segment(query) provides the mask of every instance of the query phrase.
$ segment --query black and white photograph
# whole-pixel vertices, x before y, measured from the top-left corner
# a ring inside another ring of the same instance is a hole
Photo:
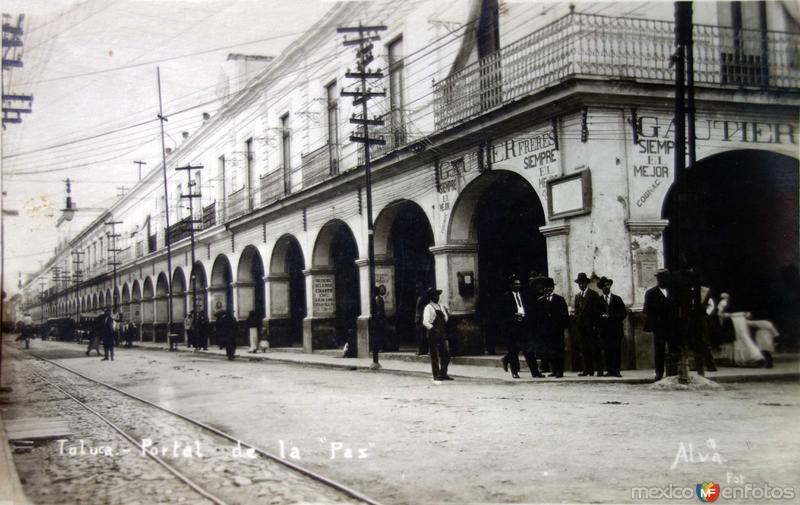
[[[6,0],[2,1],[2,128],[0,132],[0,282],[2,289],[0,360],[0,505],[319,505],[445,505],[759,503],[800,503],[800,5],[797,0],[687,1],[403,0]]]

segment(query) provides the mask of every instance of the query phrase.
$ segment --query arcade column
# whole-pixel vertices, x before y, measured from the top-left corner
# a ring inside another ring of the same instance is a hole
[[[484,344],[482,326],[476,315],[479,295],[478,258],[478,244],[448,244],[440,246],[434,246],[429,249],[434,257],[436,289],[442,290],[439,302],[447,306],[450,312],[450,319],[448,323],[450,330],[451,342],[455,339],[453,352],[460,354],[483,354]]]
[[[570,307],[572,303],[572,291],[573,281],[569,265],[569,234],[570,226],[566,223],[559,223],[539,227],[540,232],[545,236],[548,262],[548,276],[553,278],[555,286],[554,292],[564,298]],[[575,337],[572,331],[568,330],[565,337],[565,345],[564,362],[567,369],[576,370],[577,345]]]
[[[629,220],[625,222],[630,235],[631,273],[631,278],[633,297],[630,314],[627,320],[627,338],[623,345],[622,366],[629,368],[649,368],[654,366],[654,360],[653,337],[652,333],[644,332],[645,317],[642,311],[645,291],[651,287],[655,286],[655,275],[657,270],[665,266],[665,254],[663,244],[663,231],[669,223],[667,220],[654,219],[652,220]]]
[[[312,269],[303,271],[306,281],[306,297],[307,315],[303,322],[303,348],[304,352],[310,353],[315,349],[336,348],[336,296],[335,269]]]
[[[375,261],[375,286],[385,285],[386,289],[386,294],[384,298],[384,306],[387,318],[387,326],[385,330],[385,340],[383,350],[397,350],[394,318],[396,311],[396,304],[394,298],[395,287],[394,278],[394,264],[392,259],[377,255]],[[370,309],[369,260],[365,259],[360,259],[355,261],[359,269],[360,314],[357,320],[357,349],[359,358],[366,358],[371,357],[369,346],[369,326],[372,315]]]

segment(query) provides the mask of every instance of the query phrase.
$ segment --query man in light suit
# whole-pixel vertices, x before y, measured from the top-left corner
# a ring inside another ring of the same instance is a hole
[[[669,271],[661,268],[656,274],[657,286],[646,290],[643,309],[646,317],[645,331],[653,332],[655,352],[655,382],[663,378],[666,359],[668,355],[670,363],[674,363],[676,355],[679,351],[678,324],[678,303],[669,286],[670,282]]]
[[[623,323],[627,316],[627,308],[619,295],[611,293],[612,279],[603,277],[598,282],[598,286],[601,290],[601,305],[600,336],[605,350],[606,368],[605,376],[621,377],[620,368],[621,354],[621,344],[624,334]]]

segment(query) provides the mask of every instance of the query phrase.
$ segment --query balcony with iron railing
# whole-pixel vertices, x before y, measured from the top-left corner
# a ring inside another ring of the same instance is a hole
[[[301,155],[301,164],[302,182],[303,188],[310,187],[327,179],[339,173],[339,150],[337,144],[326,144],[321,147],[308,153]]]
[[[246,187],[244,187],[228,195],[227,204],[227,219],[232,219],[241,215],[242,215],[248,211],[249,195]]]
[[[260,177],[260,202],[262,206],[272,203],[284,197],[287,193],[287,187],[285,179],[283,166],[265,175]]]
[[[436,130],[448,128],[512,101],[540,91],[571,78],[614,78],[644,82],[674,82],[674,70],[671,66],[671,57],[674,51],[674,22],[577,13],[573,12],[477,61],[434,85],[434,114]],[[695,24],[693,28],[694,46],[694,78],[696,86],[747,87],[767,89],[800,89],[800,34],[774,31],[741,30],[711,25]]]
[[[382,145],[374,144],[370,146],[370,155],[373,160],[403,146],[407,145],[410,141],[407,126],[404,121],[401,114],[388,112],[379,118],[384,121],[384,125],[371,127],[369,130],[370,137],[383,140],[386,143]],[[364,161],[363,150],[359,148],[357,158],[358,165],[362,165]]]

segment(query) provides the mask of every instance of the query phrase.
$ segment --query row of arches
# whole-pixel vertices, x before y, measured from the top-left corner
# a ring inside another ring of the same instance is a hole
[[[119,302],[125,317],[143,325],[143,338],[161,338],[167,318],[169,282],[173,288],[173,320],[180,321],[193,305],[211,317],[219,309],[235,310],[237,319],[244,320],[252,310],[268,327],[272,346],[300,346],[309,333],[324,335],[313,348],[340,346],[358,330],[359,318],[368,312],[368,289],[364,259],[366,253],[347,222],[334,218],[319,229],[308,251],[299,237],[289,233],[279,236],[267,258],[267,250],[248,244],[236,258],[221,253],[208,263],[198,262],[189,269],[180,265],[169,276],[165,272],[121,284],[117,292],[107,288],[83,295],[71,305],[83,313]],[[414,330],[418,286],[449,290],[451,303],[458,296],[460,305],[451,308],[475,318],[487,338],[498,334],[498,303],[512,273],[524,278],[532,271],[550,272],[546,240],[539,228],[548,224],[541,199],[526,178],[512,171],[495,170],[481,174],[463,188],[449,213],[444,234],[434,234],[432,214],[413,201],[400,199],[381,209],[375,221],[375,243],[377,282],[387,284],[388,343],[383,347],[388,350],[415,345]],[[745,305],[756,307],[759,290],[769,287],[783,266],[797,264],[800,254],[800,233],[798,205],[798,160],[760,151],[738,151],[709,157],[696,165],[691,182],[704,205],[695,209],[685,226],[673,223],[665,231],[665,259],[668,266],[674,263],[677,255],[688,255],[718,289],[731,291]],[[672,203],[678,195],[691,199],[688,188],[673,187],[664,205],[662,217],[674,222]],[[454,277],[462,271],[475,274],[474,293],[462,292]],[[441,261],[437,255],[444,246],[459,251]],[[682,249],[673,250],[668,243],[678,235]],[[328,288],[329,300],[319,295],[320,287]],[[557,266],[566,264],[568,258],[556,258]]]

